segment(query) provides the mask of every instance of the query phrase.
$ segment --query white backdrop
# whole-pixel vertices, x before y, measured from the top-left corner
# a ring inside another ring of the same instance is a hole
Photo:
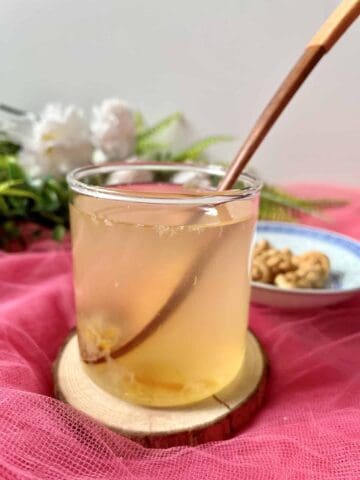
[[[155,120],[165,114],[179,110],[186,112],[188,136],[195,137],[218,133],[233,134],[242,140],[262,107],[312,35],[336,4],[338,0],[100,0],[0,0],[0,25],[1,101],[36,112],[48,101],[55,100],[77,104],[88,109],[91,104],[109,96],[119,95],[143,110],[149,118]],[[266,179],[281,182],[307,180],[360,185],[360,20],[323,60],[281,119],[255,157],[253,164]],[[231,159],[237,143],[212,150],[213,157]]]

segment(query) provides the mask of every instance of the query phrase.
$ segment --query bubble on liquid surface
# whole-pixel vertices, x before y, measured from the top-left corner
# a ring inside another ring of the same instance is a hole
[[[100,224],[99,223],[99,220],[96,214],[91,214],[91,216],[90,217],[92,222],[96,225]]]
[[[155,225],[155,229],[160,238],[161,237],[170,233],[171,227],[167,225]]]
[[[206,226],[200,225],[189,225],[188,228],[189,231],[198,233],[199,234],[200,234],[206,230]]]

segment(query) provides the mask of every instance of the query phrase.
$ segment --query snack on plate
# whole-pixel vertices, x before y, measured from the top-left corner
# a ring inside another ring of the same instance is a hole
[[[301,255],[294,255],[290,249],[276,249],[267,241],[263,239],[256,244],[254,250],[252,268],[252,280],[268,284],[272,284],[284,289],[301,288],[323,288],[328,280],[330,272],[330,262],[327,256],[321,252],[317,251],[308,251]]]

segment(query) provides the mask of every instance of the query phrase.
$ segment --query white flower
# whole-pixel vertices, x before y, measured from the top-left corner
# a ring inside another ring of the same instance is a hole
[[[93,108],[93,119],[91,125],[94,145],[102,150],[106,155],[109,160],[121,160],[126,158],[133,152],[135,144],[135,136],[136,132],[134,115],[127,103],[119,99],[108,99],[103,101],[101,105]]]
[[[31,134],[24,139],[23,148],[19,156],[19,162],[25,169],[30,177],[45,176],[50,176],[57,177],[62,176],[74,168],[91,162],[93,147],[91,143],[89,129],[82,112],[74,107],[70,106],[66,107],[55,104],[48,104],[38,119],[33,121]]]
[[[147,169],[148,170],[122,170],[120,166],[119,171],[115,171],[111,174],[109,176],[106,183],[109,185],[132,184],[137,183],[147,183],[153,181],[153,175],[151,171]],[[138,162],[138,157],[132,157],[128,159],[123,163],[134,163]]]
[[[200,172],[188,171],[184,170],[186,171],[181,171],[176,174],[171,178],[173,183],[182,185],[189,188],[202,188],[207,189],[211,187],[211,182],[208,175],[206,173]]]

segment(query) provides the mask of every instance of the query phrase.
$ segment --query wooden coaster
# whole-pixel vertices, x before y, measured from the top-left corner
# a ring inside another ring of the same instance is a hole
[[[78,347],[77,334],[73,333],[66,341],[56,361],[54,370],[55,396],[100,422],[111,429],[149,447],[159,447],[163,448],[180,445],[195,445],[201,443],[229,438],[236,434],[253,416],[263,402],[268,369],[264,352],[253,333],[248,332],[246,355],[242,369],[232,383],[221,391],[203,401],[189,406],[172,408],[158,408],[144,407],[128,403],[99,388],[88,376],[83,368]]]

